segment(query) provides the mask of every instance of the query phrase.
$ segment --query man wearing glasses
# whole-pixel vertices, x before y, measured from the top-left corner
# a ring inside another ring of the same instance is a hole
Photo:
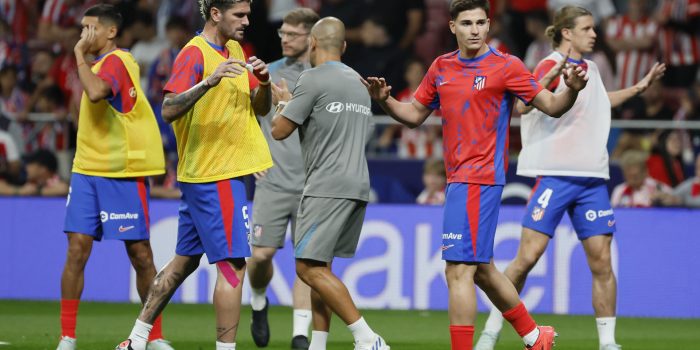
[[[271,337],[267,318],[268,302],[266,295],[266,289],[273,277],[273,265],[272,260],[277,250],[283,247],[288,224],[290,221],[293,235],[298,207],[303,192],[305,171],[303,167],[299,136],[296,131],[287,139],[278,141],[273,138],[271,132],[271,120],[275,113],[274,109],[265,116],[258,116],[262,129],[270,148],[274,165],[268,172],[255,174],[257,179],[253,211],[253,232],[251,236],[252,254],[248,261],[248,268],[251,291],[252,320],[251,331],[255,344],[259,347],[266,347]],[[310,67],[308,49],[308,38],[311,27],[319,20],[319,16],[312,10],[307,8],[299,8],[289,12],[284,18],[282,26],[278,31],[284,57],[270,64],[269,69],[273,83],[292,90],[302,72]],[[308,331],[312,316],[309,287],[296,276],[293,289],[293,329],[291,349],[309,349]],[[273,104],[277,104],[273,97]]]

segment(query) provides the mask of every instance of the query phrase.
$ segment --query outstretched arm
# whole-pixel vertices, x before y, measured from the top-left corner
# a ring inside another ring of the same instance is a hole
[[[568,88],[556,94],[546,89],[541,90],[532,101],[531,104],[546,114],[555,118],[559,118],[573,106],[578,96],[578,92],[586,86],[588,78],[585,71],[580,67],[564,69],[564,80]]]
[[[665,72],[666,66],[662,63],[656,62],[645,77],[635,85],[628,88],[610,92],[608,94],[612,108],[614,108],[622,104],[629,99],[644,92],[652,83],[662,78]]]
[[[366,87],[371,97],[379,104],[382,109],[394,119],[403,124],[411,128],[419,127],[427,118],[431,114],[432,110],[422,104],[414,99],[412,102],[401,102],[390,96],[391,86],[388,86],[384,78],[371,77],[361,80]]]

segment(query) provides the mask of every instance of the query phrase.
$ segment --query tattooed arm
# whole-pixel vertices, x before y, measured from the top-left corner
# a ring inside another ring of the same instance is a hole
[[[226,77],[233,78],[244,73],[245,62],[235,59],[229,59],[219,65],[214,72],[214,73],[186,91],[179,94],[171,93],[165,95],[162,107],[162,117],[168,123],[172,123],[187,113],[202,96],[211,88],[219,84],[222,78]]]

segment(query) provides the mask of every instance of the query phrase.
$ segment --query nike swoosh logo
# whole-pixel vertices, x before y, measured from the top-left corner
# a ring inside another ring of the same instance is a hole
[[[136,227],[134,226],[122,226],[120,225],[118,230],[120,231],[118,232],[122,232],[122,233],[132,229]]]

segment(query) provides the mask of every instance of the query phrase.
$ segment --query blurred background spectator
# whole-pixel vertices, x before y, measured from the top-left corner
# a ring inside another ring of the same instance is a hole
[[[598,35],[595,52],[587,57],[598,64],[609,90],[614,90],[635,84],[655,61],[669,65],[665,79],[614,111],[615,122],[610,137],[612,188],[624,181],[617,163],[628,150],[649,153],[648,176],[670,186],[679,186],[692,168],[700,147],[700,126],[681,122],[700,122],[700,77],[697,72],[700,59],[700,0],[491,0],[489,43],[497,49],[521,57],[530,69],[553,49],[543,34],[551,12],[564,5],[579,5],[591,10],[595,17]],[[73,49],[80,35],[80,20],[85,9],[101,1],[95,0],[0,0],[0,178],[11,185],[23,185],[28,179],[21,160],[28,154],[41,150],[51,151],[58,160],[57,173],[64,180],[68,180],[74,151],[77,115],[82,89],[78,79]],[[269,62],[280,56],[277,33],[282,16],[291,9],[307,5],[323,15],[339,17],[346,24],[348,49],[343,61],[364,76],[384,76],[393,87],[392,92],[399,100],[410,101],[427,68],[437,56],[457,49],[455,39],[448,29],[450,0],[262,0],[252,2],[251,24],[242,43],[247,55],[256,55]],[[177,160],[175,140],[171,127],[160,118],[163,85],[170,75],[172,62],[185,43],[203,26],[197,0],[102,0],[118,6],[124,18],[123,30],[118,40],[120,47],[131,50],[141,68],[142,85],[158,119],[166,158],[167,174],[153,179],[154,196],[175,197],[179,195],[175,174]],[[410,129],[379,119],[368,149],[373,187],[380,201],[412,202],[422,190],[422,171],[425,159],[442,157],[441,129],[438,110],[423,127]],[[511,130],[510,159],[515,160],[520,148],[517,120]],[[509,174],[509,182],[525,180]],[[675,148],[680,139],[680,155]]]
[[[639,151],[631,150],[624,153],[620,160],[620,164],[624,178],[624,183],[617,185],[612,192],[611,203],[613,207],[653,207],[675,205],[677,201],[672,194],[672,190],[669,186],[648,176],[647,163],[648,158],[646,153]]]
[[[650,156],[647,161],[647,168],[650,177],[672,188],[684,181],[685,177],[681,155],[682,151],[681,136],[676,130],[666,130],[659,134],[658,138]]]
[[[700,154],[695,161],[695,176],[688,179],[679,185],[674,189],[673,193],[679,200],[679,204],[689,207],[698,208],[700,207]]]
[[[423,177],[424,190],[419,195],[416,199],[416,204],[431,205],[443,205],[445,201],[446,179],[446,172],[444,163],[442,159],[427,159],[424,164]]]
[[[44,150],[40,150],[31,154],[26,157],[26,184],[19,186],[15,186],[0,180],[0,194],[5,195],[32,196],[64,196],[68,194],[68,184],[58,176],[57,169],[58,163],[56,158],[51,151]]]

